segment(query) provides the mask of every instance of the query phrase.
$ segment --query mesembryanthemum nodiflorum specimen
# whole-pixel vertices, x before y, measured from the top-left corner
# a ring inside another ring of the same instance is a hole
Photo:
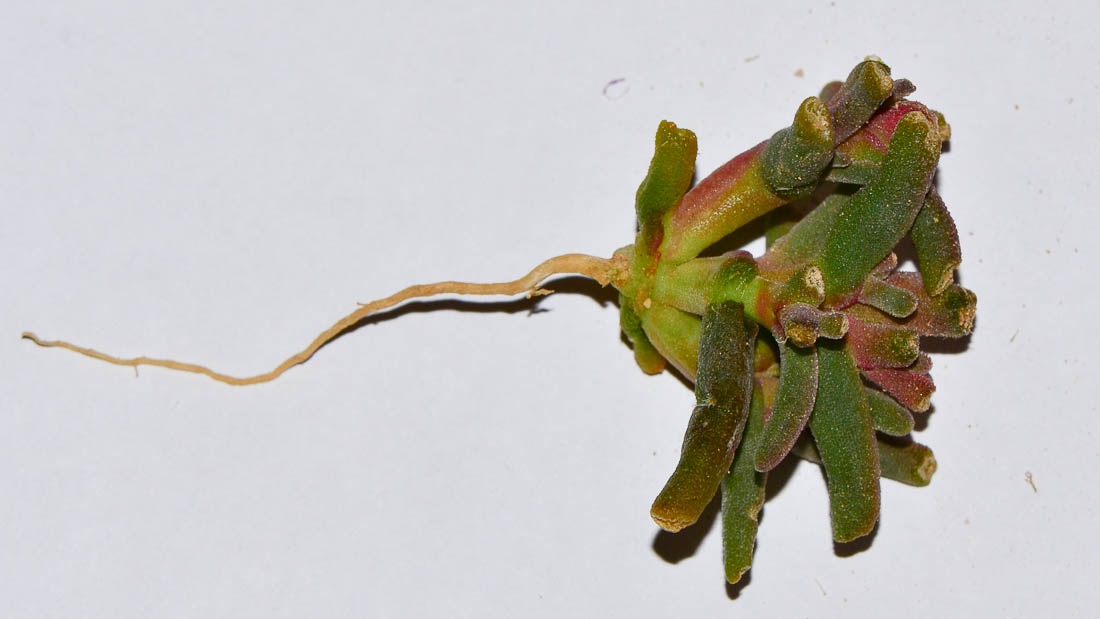
[[[622,324],[643,370],[657,373],[669,362],[695,381],[696,399],[676,469],[652,505],[652,517],[662,528],[675,532],[695,522],[716,492],[720,492],[727,580],[735,583],[750,565],[766,474],[792,451],[821,463],[827,475],[834,540],[844,543],[870,533],[879,517],[879,478],[884,476],[915,485],[927,484],[936,467],[930,449],[916,443],[898,444],[879,437],[908,435],[914,427],[911,411],[927,410],[933,390],[930,359],[920,349],[920,336],[961,337],[972,331],[976,300],[974,294],[953,282],[960,255],[956,228],[932,181],[949,128],[941,114],[906,98],[915,88],[906,80],[893,81],[885,64],[870,59],[857,66],[844,83],[833,83],[800,105],[791,124],[689,188],[697,145],[694,133],[662,122],[651,167],[637,194],[638,235],[635,244],[618,252],[631,266],[629,279],[621,286]],[[744,252],[700,258],[702,250],[767,212],[767,251],[757,259]],[[894,249],[908,235],[916,249],[918,272],[898,272]]]
[[[845,82],[833,82],[798,106],[792,124],[733,159],[693,186],[696,135],[667,121],[658,126],[654,157],[636,196],[637,234],[634,244],[617,250],[609,260],[574,253],[551,259],[516,281],[493,284],[450,282],[412,286],[392,296],[359,307],[270,372],[240,379],[194,364],[145,357],[122,359],[60,341],[44,341],[29,333],[23,335],[44,346],[59,346],[123,366],[151,365],[204,374],[232,385],[266,382],[310,358],[319,348],[366,316],[412,298],[440,294],[541,294],[540,282],[555,273],[582,273],[620,291],[622,329],[632,344],[638,365],[647,373],[659,373],[670,363],[695,383],[696,404],[688,422],[679,463],[653,503],[650,515],[663,528],[674,532],[694,523],[720,491],[726,577],[735,583],[750,566],[767,473],[791,453],[821,463],[827,476],[834,540],[845,542],[870,533],[879,518],[879,477],[925,486],[937,467],[930,450],[919,443],[883,439],[908,435],[915,425],[911,412],[927,410],[934,388],[929,357],[920,350],[921,337],[963,337],[973,329],[975,294],[953,283],[961,254],[955,225],[932,181],[949,128],[941,114],[907,98],[915,89],[908,80],[893,80],[882,61],[868,60],[856,66]],[[734,231],[764,216],[768,251],[756,258],[743,251],[701,258],[703,252]],[[894,249],[907,236],[915,249],[917,272],[899,272]]]

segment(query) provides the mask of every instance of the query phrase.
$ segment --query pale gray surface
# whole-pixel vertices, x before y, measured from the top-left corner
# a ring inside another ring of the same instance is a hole
[[[1096,305],[1099,60],[1092,31],[1100,16],[1092,3],[837,2],[589,4],[401,8],[390,2],[188,3],[157,9],[150,3],[7,3],[0,26],[0,256],[6,301],[0,305],[0,599],[6,617],[203,617],[924,616],[1087,617],[1096,612],[1097,500]],[[936,356],[934,412],[918,439],[934,447],[941,470],[924,490],[884,482],[882,525],[869,550],[838,558],[830,541],[825,486],[816,468],[803,464],[767,507],[750,584],[731,601],[723,584],[718,530],[711,530],[693,555],[674,565],[656,554],[648,506],[673,467],[692,397],[674,377],[643,377],[617,334],[617,310],[578,293],[546,297],[537,312],[413,312],[345,336],[274,384],[242,389],[163,370],[117,368],[16,339],[24,328],[126,355],[145,353],[203,362],[234,373],[264,372],[360,302],[424,280],[508,280],[548,256],[571,250],[604,255],[632,240],[632,194],[645,170],[657,122],[665,117],[699,133],[703,173],[788,123],[798,103],[872,52],[919,86],[917,97],[946,113],[955,133],[939,179],[965,244],[962,281],[979,296],[979,319],[967,354]]]

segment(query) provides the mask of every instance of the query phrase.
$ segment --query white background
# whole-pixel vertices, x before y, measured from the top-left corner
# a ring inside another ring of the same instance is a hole
[[[1100,56],[1095,45],[1096,4],[1081,2],[726,2],[513,3],[253,2],[6,3],[0,25],[0,285],[0,606],[5,617],[360,617],[925,616],[1086,617],[1096,612],[1098,487],[1096,287]],[[674,465],[693,394],[673,376],[644,377],[619,337],[613,297],[575,279],[539,303],[421,304],[347,334],[273,384],[236,389],[187,373],[115,367],[17,339],[24,328],[120,354],[170,356],[242,375],[268,370],[360,302],[386,295],[408,284],[454,278],[482,281],[510,280],[546,257],[570,251],[604,255],[633,240],[633,192],[646,169],[658,120],[670,119],[699,133],[699,171],[706,172],[790,122],[798,102],[872,52],[919,86],[915,97],[946,113],[954,133],[940,170],[940,188],[959,225],[965,258],[960,280],[979,295],[978,325],[965,353],[936,355],[934,409],[917,439],[934,447],[941,468],[927,489],[884,482],[882,523],[869,548],[833,550],[824,481],[815,466],[798,464],[767,505],[749,584],[725,587],[717,528],[658,537],[648,507]]]

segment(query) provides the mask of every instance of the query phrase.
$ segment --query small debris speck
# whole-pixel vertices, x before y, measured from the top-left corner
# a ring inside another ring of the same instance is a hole
[[[1025,471],[1024,477],[1026,481],[1031,487],[1036,494],[1037,492],[1037,488],[1034,481],[1031,471]]]
[[[1008,342],[1013,343],[1019,333],[1019,329],[1018,328],[1010,338]]]
[[[1013,104],[1014,110],[1018,111],[1020,109],[1018,104]]]
[[[1067,99],[1067,104],[1072,104],[1074,103],[1074,99],[1075,98],[1071,97]]]
[[[964,525],[969,525],[970,523],[969,519],[964,519]]]
[[[794,72],[794,76],[800,78],[804,76],[804,72],[803,69],[799,68]]]
[[[825,590],[819,581],[815,578],[813,580],[817,585],[820,590],[821,590],[823,597],[827,596],[827,594]]]
[[[752,56],[744,58],[744,62],[748,63],[752,62],[756,60],[761,56],[758,55],[754,55]]]
[[[627,94],[630,88],[625,78],[617,78],[609,81],[603,88],[603,96],[610,100],[616,100],[621,98]]]

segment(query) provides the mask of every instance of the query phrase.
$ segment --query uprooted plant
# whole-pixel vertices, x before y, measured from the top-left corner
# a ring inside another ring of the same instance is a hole
[[[716,493],[720,492],[726,578],[735,583],[750,566],[767,473],[791,453],[822,464],[828,480],[833,538],[843,543],[870,533],[879,518],[880,476],[918,486],[928,484],[937,464],[927,446],[880,437],[905,437],[914,429],[913,411],[927,411],[934,388],[929,357],[920,350],[920,337],[963,337],[973,329],[976,295],[953,282],[961,257],[956,227],[932,181],[949,128],[941,114],[907,98],[915,89],[908,80],[892,80],[888,66],[875,59],[857,64],[845,82],[834,82],[799,106],[792,124],[738,156],[692,187],[697,145],[695,134],[666,121],[659,124],[653,161],[636,194],[637,235],[634,244],[615,251],[610,259],[574,254],[551,258],[517,281],[493,284],[450,282],[412,286],[392,296],[359,307],[270,372],[246,378],[229,377],[200,365],[145,357],[123,359],[60,341],[45,341],[25,332],[38,345],[62,347],[115,364],[158,366],[203,374],[234,386],[266,382],[310,358],[320,347],[366,316],[413,298],[441,294],[546,294],[539,284],[554,273],[580,273],[619,290],[622,328],[644,373],[657,374],[670,364],[695,383],[696,404],[688,422],[679,463],[652,505],[651,515],[660,527],[675,532],[695,522]],[[757,259],[742,250],[703,258],[702,253],[734,231],[765,216],[767,251]],[[915,248],[917,272],[899,272],[895,250],[907,235]]]

